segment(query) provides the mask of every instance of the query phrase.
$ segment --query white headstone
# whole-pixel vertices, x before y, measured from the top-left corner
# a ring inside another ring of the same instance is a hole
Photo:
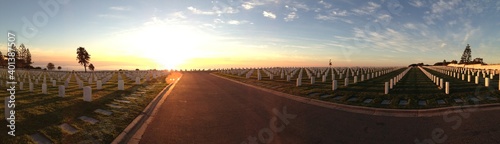
[[[326,76],[328,75],[323,75],[322,78],[322,82],[326,82]]]
[[[315,77],[311,77],[311,78],[310,81],[311,79],[311,84],[315,84]]]
[[[42,86],[42,94],[47,94],[47,84],[43,83]]]
[[[297,87],[302,85],[301,84],[302,79],[301,78],[297,78],[296,81],[296,85]]]
[[[102,81],[101,80],[97,80],[96,84],[97,90],[101,90],[102,88]]]
[[[348,86],[349,84],[349,80],[350,79],[346,78],[344,80],[344,86]]]
[[[83,88],[83,82],[81,81],[79,81],[77,82],[80,89]]]
[[[475,76],[475,84],[479,84],[479,76]]]
[[[24,83],[22,82],[19,83],[19,88],[20,90],[24,90]]]
[[[59,92],[58,90],[59,94],[58,92],[59,96],[60,97],[64,97],[65,95],[65,86],[64,85],[60,85],[59,88]]]
[[[439,86],[441,90],[443,87],[443,79],[441,77],[440,81],[440,85]]]
[[[135,84],[138,84],[136,85],[140,84],[140,77],[136,77],[135,80]]]
[[[354,76],[354,84],[356,84],[358,80],[358,77],[356,76]]]
[[[485,87],[489,87],[489,85],[490,79],[486,77],[485,80]]]
[[[124,81],[122,80],[118,80],[118,90],[124,90]]]
[[[34,84],[33,83],[29,83],[29,92],[33,92],[34,90]]]
[[[384,93],[387,94],[389,93],[389,82],[385,82]]]
[[[92,100],[92,88],[89,86],[85,86],[83,89],[83,100],[89,102],[93,101]]]
[[[56,80],[52,80],[52,83],[53,87],[56,87]]]
[[[449,82],[446,82],[445,85],[445,93],[448,94],[449,94]]]
[[[70,80],[69,79],[65,81],[64,86],[67,87],[69,86],[69,82]]]

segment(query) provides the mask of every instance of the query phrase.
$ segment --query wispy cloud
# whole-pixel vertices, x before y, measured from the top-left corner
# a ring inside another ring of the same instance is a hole
[[[131,9],[129,7],[121,6],[112,6],[114,7],[109,7],[109,9],[117,11],[127,11]]]
[[[382,6],[378,4],[373,2],[368,2],[367,5],[364,6],[360,8],[356,8],[351,10],[353,12],[358,15],[368,15],[372,14],[378,9]]]
[[[322,0],[320,0],[318,3],[322,5],[323,5],[324,8],[328,8],[327,9],[332,7],[332,4],[325,2]]]
[[[293,20],[298,18],[297,14],[295,13],[297,12],[292,12],[288,14],[284,19],[286,22],[293,21]]]
[[[424,6],[424,1],[420,0],[412,0],[408,1],[409,4],[415,7],[420,7]]]
[[[244,20],[229,20],[227,23],[231,25],[235,25],[248,24],[252,24],[248,21]]]
[[[263,16],[271,19],[276,19],[276,15],[273,13],[269,11],[263,11]]]
[[[189,10],[194,14],[208,15],[212,15],[216,14],[215,12],[211,11],[203,11],[198,9],[191,6],[187,8]]]

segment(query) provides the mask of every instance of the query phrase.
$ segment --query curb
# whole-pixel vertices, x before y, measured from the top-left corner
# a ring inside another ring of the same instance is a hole
[[[377,108],[358,106],[342,104],[335,103],[318,100],[289,94],[248,84],[211,73],[211,75],[224,79],[247,86],[251,87],[267,92],[289,99],[304,103],[322,107],[326,108],[339,110],[349,112],[371,115],[381,116],[404,117],[425,117],[440,116],[449,113],[474,112],[481,111],[500,110],[500,103],[492,104],[471,105],[461,106],[457,106],[438,108],[413,110],[391,109]]]
[[[171,92],[177,83],[182,77],[182,74],[175,82],[168,85],[153,99],[141,113],[141,114],[134,119],[111,143],[112,144],[128,144],[132,143],[134,144],[139,143],[147,127],[152,120],[156,114],[159,108]]]

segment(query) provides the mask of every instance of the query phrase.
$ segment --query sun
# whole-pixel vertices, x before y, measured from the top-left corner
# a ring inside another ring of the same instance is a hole
[[[186,60],[196,57],[197,52],[201,45],[206,39],[204,34],[192,27],[180,25],[173,25],[162,23],[158,23],[154,24],[151,24],[141,28],[134,34],[133,43],[134,47],[142,53],[142,56],[150,59],[156,62],[159,66],[159,68],[166,69],[178,69],[180,65],[185,64]]]

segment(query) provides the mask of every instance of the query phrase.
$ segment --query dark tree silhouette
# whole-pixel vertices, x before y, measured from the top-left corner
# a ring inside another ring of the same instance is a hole
[[[24,59],[25,65],[25,67],[29,69],[30,67],[31,69],[31,64],[33,64],[32,60],[31,56],[32,57],[30,52],[28,48],[26,50],[25,61]]]
[[[62,68],[63,67],[59,66],[56,68],[60,71]]]
[[[7,65],[5,58],[4,60],[4,56],[0,50],[0,66],[2,67],[6,67],[6,63]]]
[[[55,65],[52,63],[48,63],[47,65],[47,69],[50,70],[51,70],[55,69]]]
[[[88,66],[91,71],[94,71],[95,68],[93,64],[91,63],[90,62],[89,66]]]
[[[90,56],[88,52],[86,51],[84,47],[81,47],[77,48],[77,57],[78,63],[79,63],[84,66],[85,70],[86,73],[87,71],[87,64],[89,64],[90,60]]]

